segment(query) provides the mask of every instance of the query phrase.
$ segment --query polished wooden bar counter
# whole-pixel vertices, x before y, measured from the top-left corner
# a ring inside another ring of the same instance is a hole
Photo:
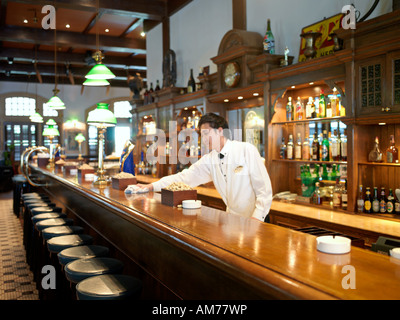
[[[90,182],[79,182],[77,176],[64,177],[46,170],[31,166],[32,171],[43,178],[48,186],[42,188],[72,216],[83,222],[111,243],[137,266],[137,275],[144,281],[144,298],[151,299],[167,298],[190,299],[400,299],[400,260],[352,246],[351,253],[341,255],[330,255],[317,251],[315,236],[310,235],[252,219],[247,219],[205,206],[196,210],[186,210],[161,205],[161,194],[126,195],[121,191],[107,187],[99,189]],[[347,275],[344,266],[354,266],[355,289],[342,287]]]

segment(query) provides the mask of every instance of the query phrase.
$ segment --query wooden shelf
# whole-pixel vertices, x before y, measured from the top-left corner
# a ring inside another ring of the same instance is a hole
[[[328,117],[322,118],[316,118],[301,120],[284,121],[280,122],[272,122],[273,125],[278,125],[293,124],[297,124],[315,122],[329,122],[340,121],[345,122],[345,121],[353,118],[339,116],[337,117],[332,117],[326,118]]]
[[[318,164],[326,164],[330,165],[335,164],[340,164],[347,165],[347,161],[321,161],[303,160],[299,160],[281,159],[272,159],[272,161],[277,162],[282,162],[295,163],[299,163]]]
[[[369,162],[359,162],[358,165],[362,165],[375,166],[381,166],[396,167],[400,167],[400,163],[385,163]]]

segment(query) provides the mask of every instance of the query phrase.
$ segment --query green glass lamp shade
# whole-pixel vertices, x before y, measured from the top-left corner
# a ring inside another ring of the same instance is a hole
[[[106,80],[104,79],[85,79],[87,80],[83,82],[83,85],[88,86],[107,86],[111,84]]]
[[[87,139],[82,135],[84,134],[80,133],[76,135],[75,140],[76,141],[81,143],[85,141]]]
[[[43,131],[42,135],[45,136],[53,136],[51,137],[59,136],[60,134],[57,128],[51,127],[53,126],[48,126],[50,127],[45,128]]]
[[[98,63],[91,69],[85,77],[88,79],[96,79],[94,80],[104,79],[102,80],[112,79],[116,77],[104,64],[100,63]]]
[[[46,103],[48,107],[49,107],[55,110],[61,110],[66,108],[64,102],[55,94],[54,96],[50,98],[48,102]]]
[[[113,113],[108,108],[109,104],[105,103],[98,103],[96,109],[88,113],[87,123],[90,125],[110,127],[115,126],[117,122],[116,118]]]
[[[29,118],[31,121],[32,122],[39,123],[43,123],[43,118],[37,111],[36,113],[30,116]]]
[[[49,119],[46,123],[46,125],[51,126],[57,125],[57,124],[53,119]]]

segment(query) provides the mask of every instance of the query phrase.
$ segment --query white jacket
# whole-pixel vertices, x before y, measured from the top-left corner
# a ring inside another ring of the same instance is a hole
[[[227,207],[227,212],[233,213],[247,217],[253,217],[263,221],[270,211],[272,200],[272,188],[270,179],[262,159],[256,147],[247,142],[243,142],[227,140],[221,152],[225,157],[221,160],[217,151],[211,151],[189,167],[181,172],[174,175],[164,177],[158,181],[153,183],[154,192],[157,192],[174,182],[182,182],[192,187],[207,183],[212,181]],[[224,177],[223,171],[227,175]]]

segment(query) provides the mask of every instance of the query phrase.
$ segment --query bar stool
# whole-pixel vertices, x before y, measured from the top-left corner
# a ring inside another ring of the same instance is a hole
[[[81,280],[76,286],[77,300],[116,300],[139,299],[142,289],[142,281],[134,277],[120,274],[107,274],[103,275],[95,276]]]
[[[89,245],[93,243],[93,239],[90,235],[84,234],[73,234],[69,235],[66,235],[55,237],[50,238],[52,239],[47,240],[47,247],[50,257],[50,264],[56,267],[56,276],[57,290],[54,292],[43,292],[43,290],[39,290],[39,296],[42,296],[47,299],[62,299],[69,298],[71,295],[70,286],[66,279],[63,275],[63,271],[59,263],[57,258],[57,254],[61,251],[68,248],[73,247],[84,245]]]
[[[58,259],[62,267],[64,268],[66,264],[72,261],[79,259],[85,259],[99,257],[104,257],[109,254],[109,250],[107,247],[98,245],[82,245],[84,246],[71,247],[63,250],[58,253]]]
[[[123,263],[119,260],[114,258],[106,257],[95,257],[97,258],[79,259],[75,260],[66,264],[64,269],[66,278],[70,281],[71,285],[75,285],[81,281],[87,278],[99,275],[108,274],[117,274],[122,273],[123,267]]]
[[[26,188],[27,184],[27,179],[22,175],[16,175],[12,177],[13,185],[13,211],[16,216],[19,217],[22,198],[21,197],[23,192]]]
[[[79,226],[72,225],[70,226],[61,226],[49,227],[42,230],[42,236],[44,241],[46,241],[54,237],[73,234],[82,234],[84,230],[83,227]]]

